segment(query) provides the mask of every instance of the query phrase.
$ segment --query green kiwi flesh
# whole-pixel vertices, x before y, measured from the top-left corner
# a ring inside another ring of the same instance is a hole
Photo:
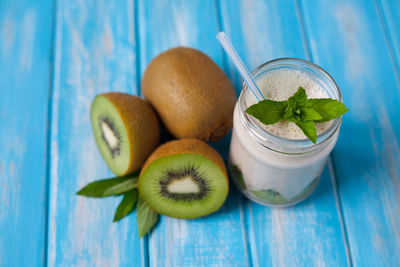
[[[228,183],[225,175],[217,165],[206,157],[198,154],[185,153],[162,157],[152,162],[144,171],[141,175],[139,181],[139,191],[142,197],[148,205],[158,213],[173,217],[182,218],[195,218],[204,216],[216,211],[221,207],[225,200],[228,193]]]
[[[160,136],[160,129],[158,120],[149,103],[138,97],[124,93],[112,92],[97,95],[92,104],[91,113],[91,121],[94,134],[98,147],[109,168],[117,175],[122,176],[139,170],[150,154],[159,144]]]
[[[97,96],[92,106],[91,115],[91,119],[92,127],[97,145],[106,163],[112,171],[118,175],[124,174],[129,166],[130,158],[131,158],[129,145],[124,145],[128,140],[128,135],[127,130],[120,114],[114,104],[105,97],[100,95],[101,96]]]

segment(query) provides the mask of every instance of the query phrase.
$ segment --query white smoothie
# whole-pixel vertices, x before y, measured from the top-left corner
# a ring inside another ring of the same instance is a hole
[[[255,81],[266,99],[281,101],[286,100],[290,97],[297,91],[299,87],[303,87],[306,90],[307,98],[329,98],[328,93],[309,75],[299,70],[293,69],[277,69],[262,76]],[[305,139],[306,137],[302,131],[292,122],[281,121],[272,125],[266,125],[260,122],[256,119],[254,119],[258,125],[266,131],[280,137],[291,139]],[[317,134],[319,134],[326,130],[331,124],[331,122],[322,123],[316,124]],[[252,93],[249,97],[250,98],[248,103],[253,104],[258,102]]]
[[[298,155],[290,155],[273,151],[260,145],[244,126],[240,117],[239,103],[237,103],[234,116],[234,127],[230,149],[230,160],[229,165],[232,176],[236,184],[247,196],[256,201],[264,204],[283,205],[296,202],[307,196],[316,186],[329,154],[336,142],[337,131],[332,139],[316,152]],[[305,72],[296,69],[283,68],[268,71],[256,78],[256,82],[266,99],[279,100],[286,100],[296,92],[301,85],[306,91],[308,98],[326,98],[330,97],[324,88],[315,79]],[[252,116],[253,123],[265,131],[274,135],[288,139],[306,139],[305,135],[294,123],[282,121],[272,125],[264,125]],[[333,122],[324,122],[316,125],[318,134],[323,133]],[[252,94],[243,95],[248,106],[258,102]]]

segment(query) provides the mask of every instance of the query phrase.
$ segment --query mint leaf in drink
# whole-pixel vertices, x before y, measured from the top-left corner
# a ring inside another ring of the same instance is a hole
[[[295,94],[288,99],[288,103],[289,108],[296,110],[303,106],[306,102],[307,101],[307,97],[305,89],[301,87],[299,87]]]
[[[314,143],[316,143],[317,136],[316,129],[315,125],[313,121],[300,121],[296,122],[296,124],[303,132],[306,136],[308,138]]]
[[[114,222],[118,221],[126,216],[131,213],[134,209],[138,196],[138,191],[139,190],[135,189],[125,193],[123,198],[116,210],[113,221]]]
[[[301,120],[304,121],[314,121],[323,119],[323,118],[317,111],[312,108],[302,108],[300,109],[301,113]]]
[[[89,197],[105,197],[115,195],[119,195],[129,191],[137,187],[138,173],[136,173],[131,175],[123,177],[118,177],[100,180],[90,183],[80,190],[77,194],[78,195]]]
[[[157,223],[158,219],[158,213],[157,213],[150,208],[144,201],[141,197],[139,197],[137,207],[137,221],[139,236],[141,238],[149,232],[154,226]]]
[[[308,101],[308,105],[313,109],[319,113],[322,117],[321,119],[316,119],[315,122],[322,122],[331,120],[336,118],[344,114],[349,111],[344,104],[340,102],[337,100],[326,98],[328,99],[309,99]]]
[[[307,97],[305,89],[301,87],[299,87],[296,93],[288,99],[288,107],[284,115],[284,119],[295,123],[303,120],[304,113],[303,109],[307,108],[306,107]],[[306,116],[307,121],[309,117],[308,115],[307,115]],[[305,111],[309,114],[311,111],[309,112]]]
[[[284,115],[284,119],[288,121],[290,121],[294,120],[295,114],[291,108],[288,108],[285,113]]]
[[[287,101],[279,101],[267,100],[263,100],[253,105],[246,109],[246,113],[247,113],[253,116],[259,120],[266,125],[273,124],[282,120],[286,109],[287,109],[288,103]]]
[[[282,120],[284,120],[295,123],[312,142],[316,143],[317,136],[315,123],[318,123],[332,120],[344,114],[349,111],[344,104],[337,100],[328,98],[320,99],[308,99],[305,89],[301,87],[299,87],[295,94],[286,101],[263,100],[249,107],[246,112],[259,120],[263,123],[267,125],[273,124]]]

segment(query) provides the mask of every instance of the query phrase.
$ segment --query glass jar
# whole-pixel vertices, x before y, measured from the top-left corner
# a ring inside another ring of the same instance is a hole
[[[277,136],[265,130],[257,123],[255,118],[246,113],[245,110],[254,103],[254,97],[245,82],[235,108],[233,122],[233,131],[229,155],[229,170],[235,184],[240,191],[250,199],[261,204],[271,206],[287,206],[292,205],[306,198],[316,188],[329,155],[336,143],[341,122],[341,117],[332,120],[326,130],[319,134],[316,145],[307,139],[290,139]],[[310,77],[327,93],[328,97],[338,100],[342,103],[342,95],[337,85],[328,73],[315,64],[304,60],[292,58],[281,58],[262,64],[251,73],[257,84],[260,78],[274,70],[283,69],[291,69],[300,71]]]

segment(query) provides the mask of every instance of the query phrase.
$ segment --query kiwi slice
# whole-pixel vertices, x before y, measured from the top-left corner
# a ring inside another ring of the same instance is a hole
[[[251,193],[259,199],[263,201],[268,202],[272,204],[283,204],[287,202],[288,202],[280,193],[272,189],[269,189],[265,190],[250,190]]]
[[[229,188],[226,168],[223,160],[219,154],[212,148],[204,142],[197,139],[182,139],[169,142],[156,149],[149,158],[144,165],[139,178],[138,185],[140,195],[148,205],[158,213],[173,217],[182,218],[195,218],[207,215],[219,209],[225,201]]]
[[[160,138],[160,128],[158,120],[154,112],[149,104],[138,97],[127,94],[114,92],[112,93],[106,93],[96,96],[91,107],[91,122],[97,145],[101,153],[109,168],[116,174],[120,176],[139,170],[151,152],[155,149],[159,142]]]
[[[241,170],[238,165],[234,164],[233,162],[229,161],[228,163],[228,167],[232,178],[235,184],[238,188],[242,190],[246,190],[246,183],[245,185],[243,174]]]

